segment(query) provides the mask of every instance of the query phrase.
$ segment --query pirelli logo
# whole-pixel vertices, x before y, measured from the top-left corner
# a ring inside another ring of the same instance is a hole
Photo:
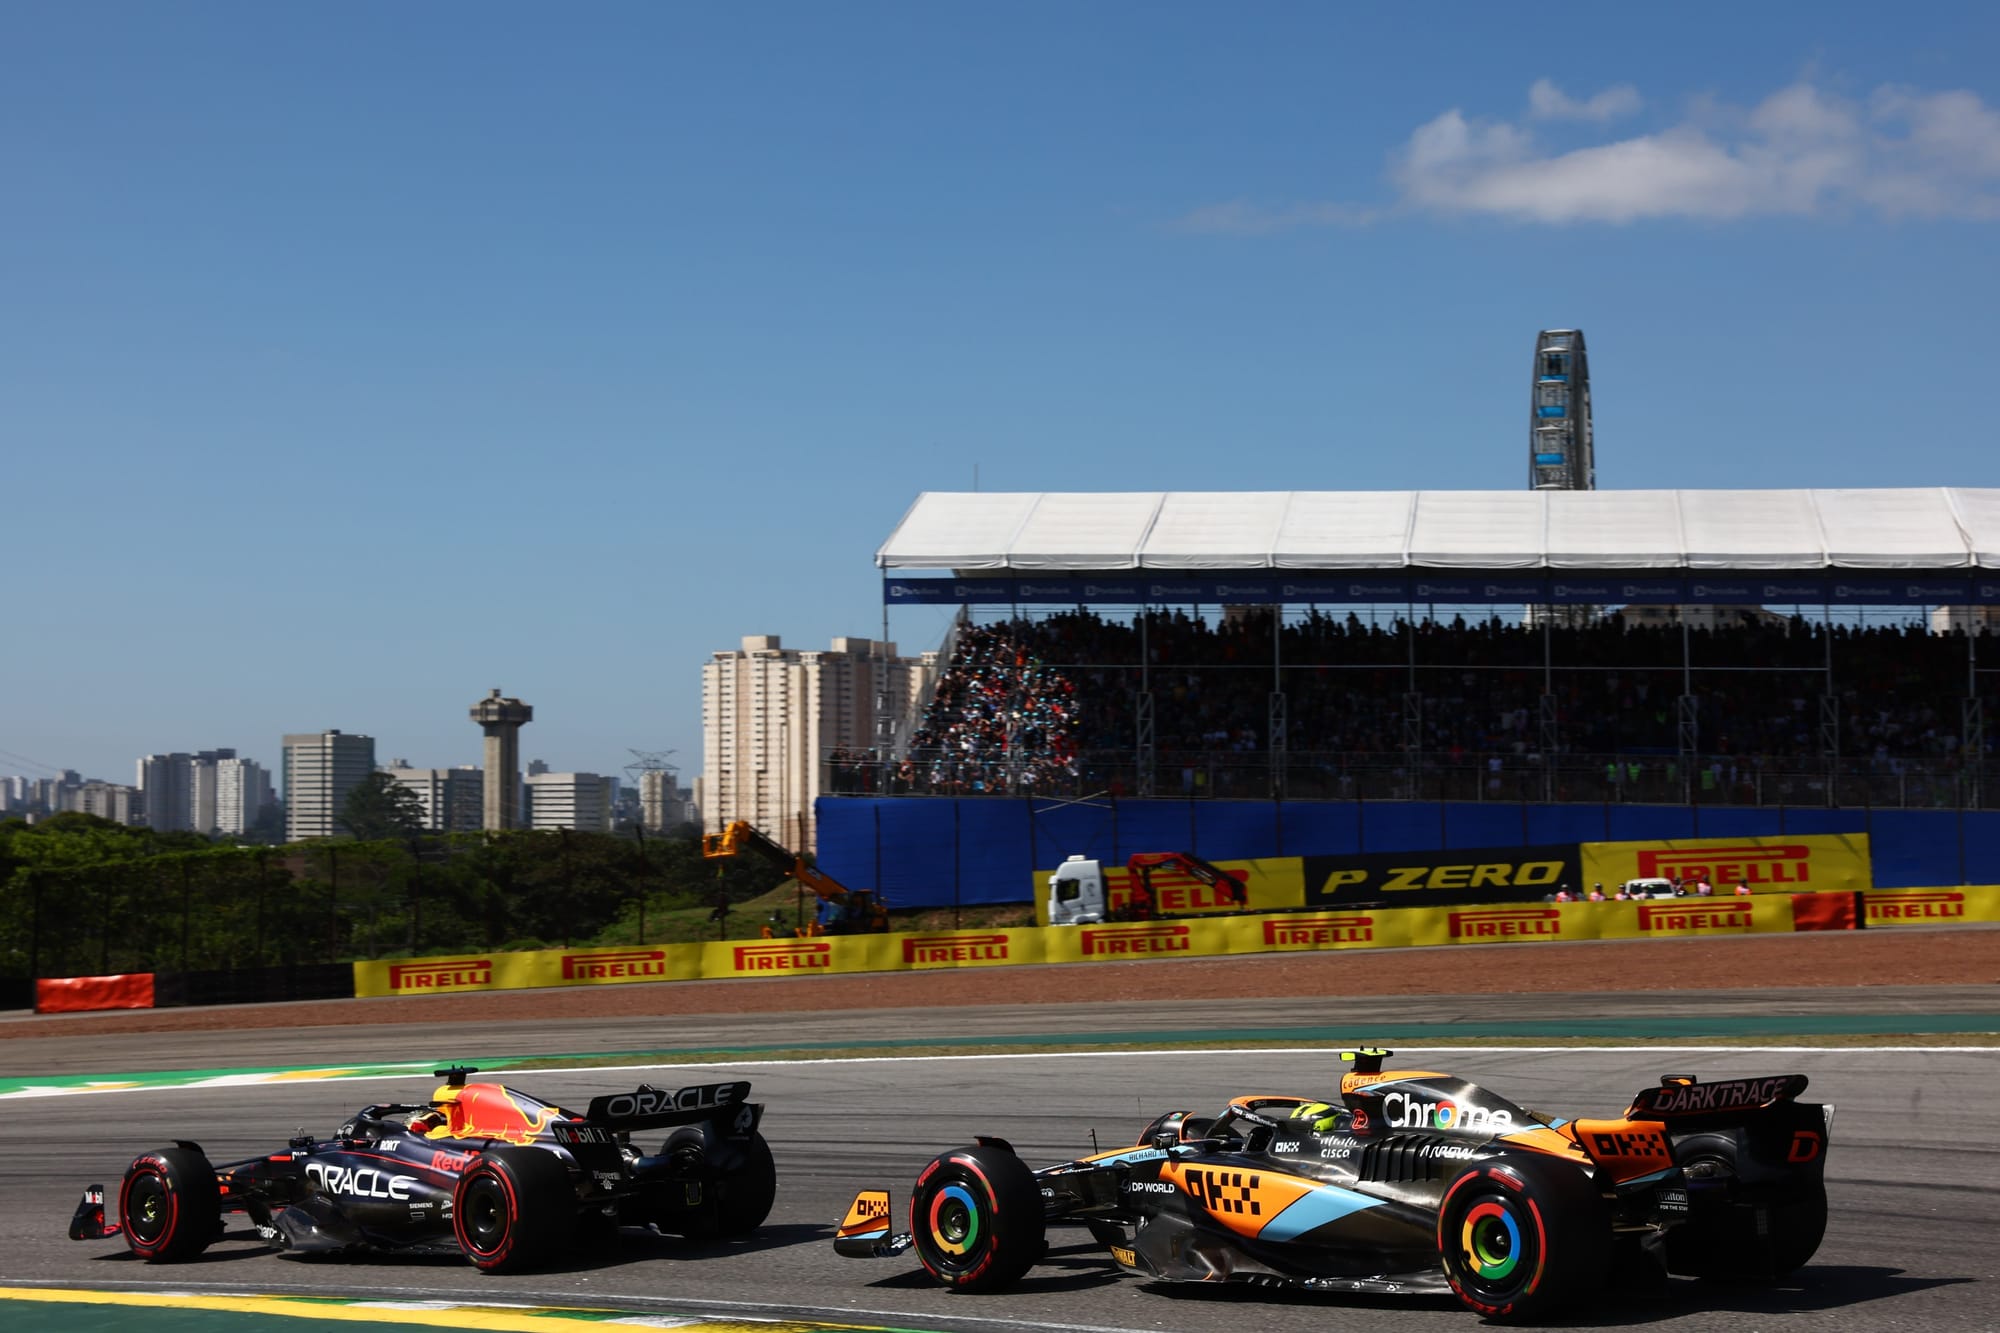
[[[902,942],[903,963],[914,967],[1009,961],[1009,937],[1000,933],[967,933],[912,936],[905,937]]]
[[[1866,895],[1866,915],[1870,924],[1893,924],[1918,921],[1963,919],[1966,915],[1966,895],[1957,892],[1921,890],[1904,892],[1869,891]]]
[[[661,950],[623,950],[565,954],[561,958],[561,974],[564,981],[602,981],[663,978],[668,975],[665,952]]]
[[[1266,919],[1263,924],[1265,947],[1277,949],[1321,948],[1338,945],[1371,943],[1374,938],[1373,917],[1368,915],[1311,915]]]
[[[390,992],[420,991],[490,986],[492,979],[492,962],[490,958],[460,960],[393,963],[388,968]]]
[[[1193,931],[1186,925],[1162,923],[1154,925],[1083,927],[1080,932],[1080,952],[1085,957],[1139,957],[1191,951]]]
[[[1715,931],[1748,931],[1753,927],[1755,916],[1753,903],[1740,899],[1681,901],[1666,903],[1642,903],[1638,909],[1638,925],[1641,930],[1650,932]]]
[[[1553,907],[1543,908],[1505,908],[1453,911],[1449,915],[1449,936],[1453,941],[1472,942],[1490,942],[1506,940],[1532,940],[1559,937],[1562,932],[1560,911]]]
[[[1803,844],[1769,844],[1680,849],[1648,849],[1637,852],[1638,878],[1707,879],[1711,884],[1802,885],[1809,883],[1811,849]]]
[[[783,971],[806,971],[831,968],[833,945],[822,941],[801,940],[794,941],[739,945],[733,949],[734,969],[737,973],[757,974]]]

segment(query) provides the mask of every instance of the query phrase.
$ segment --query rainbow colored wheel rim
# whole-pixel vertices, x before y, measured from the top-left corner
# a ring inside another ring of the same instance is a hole
[[[1511,1209],[1501,1202],[1489,1199],[1476,1205],[1466,1213],[1461,1230],[1461,1247],[1477,1276],[1485,1282],[1504,1282],[1514,1273],[1522,1258],[1522,1233]]]
[[[928,1218],[931,1240],[943,1252],[956,1258],[971,1253],[980,1239],[979,1208],[971,1193],[962,1185],[954,1183],[943,1186],[932,1198]]]

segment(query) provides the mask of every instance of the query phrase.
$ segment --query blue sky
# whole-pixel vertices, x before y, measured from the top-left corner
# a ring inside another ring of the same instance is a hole
[[[340,727],[424,766],[477,760],[467,706],[496,684],[536,705],[523,750],[561,767],[615,772],[638,746],[700,770],[699,668],[709,652],[762,632],[803,648],[881,629],[873,551],[920,490],[986,490],[1512,488],[1523,484],[1528,357],[1537,328],[1579,325],[1590,338],[1601,486],[1991,485],[2000,299],[2000,8],[1975,5],[1765,4],[1569,7],[1292,5],[6,4],[0,16],[0,458],[10,590],[0,636],[0,773],[63,766],[126,782],[138,753],[228,745],[275,764],[281,733]],[[934,645],[943,612],[899,611],[891,628],[907,652]]]

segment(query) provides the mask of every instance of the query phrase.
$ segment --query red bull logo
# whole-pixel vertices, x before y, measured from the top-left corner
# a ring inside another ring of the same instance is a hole
[[[1641,931],[1660,932],[1696,930],[1710,932],[1721,930],[1743,932],[1753,928],[1754,910],[1752,902],[1738,899],[1704,901],[1679,901],[1671,903],[1642,903],[1638,909],[1638,924]]]
[[[482,987],[490,986],[492,979],[492,961],[487,958],[462,960],[391,963],[388,970],[390,992],[418,991]]]
[[[1490,942],[1506,940],[1532,940],[1561,936],[1561,912],[1554,907],[1544,908],[1503,908],[1456,911],[1449,913],[1449,936],[1454,942]]]
[[[1192,930],[1186,925],[1157,924],[1153,925],[1081,928],[1081,952],[1084,957],[1141,956],[1190,951]]]
[[[1681,849],[1648,849],[1637,852],[1638,878],[1707,879],[1711,884],[1788,885],[1804,885],[1810,881],[1810,848],[1802,844],[1773,844]]]
[[[968,933],[904,937],[902,944],[903,962],[911,967],[988,962],[1004,962],[1009,960],[1008,936],[998,933]]]
[[[531,1144],[560,1114],[556,1108],[537,1105],[523,1105],[522,1100],[498,1084],[471,1083],[455,1090],[456,1096],[445,1098],[453,1089],[443,1089],[439,1099],[446,1102],[447,1125],[452,1137],[465,1139],[488,1138],[521,1145]]]
[[[1948,891],[1921,891],[1893,892],[1871,891],[1866,896],[1866,911],[1869,924],[1895,924],[1927,920],[1963,919],[1966,915],[1966,894]]]
[[[1299,948],[1319,948],[1348,944],[1372,943],[1374,936],[1372,915],[1315,915],[1265,919],[1263,925],[1265,947],[1276,949]]]
[[[762,973],[780,971],[802,971],[831,968],[833,945],[820,941],[803,940],[742,945],[734,947],[734,970],[739,973]]]
[[[561,974],[564,981],[617,981],[667,977],[666,953],[661,950],[624,950],[566,954],[561,957]]]

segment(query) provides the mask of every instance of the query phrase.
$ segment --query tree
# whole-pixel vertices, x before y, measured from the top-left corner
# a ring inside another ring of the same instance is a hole
[[[371,773],[350,792],[337,823],[357,840],[368,841],[405,836],[421,832],[423,827],[423,809],[415,793],[380,770]]]

